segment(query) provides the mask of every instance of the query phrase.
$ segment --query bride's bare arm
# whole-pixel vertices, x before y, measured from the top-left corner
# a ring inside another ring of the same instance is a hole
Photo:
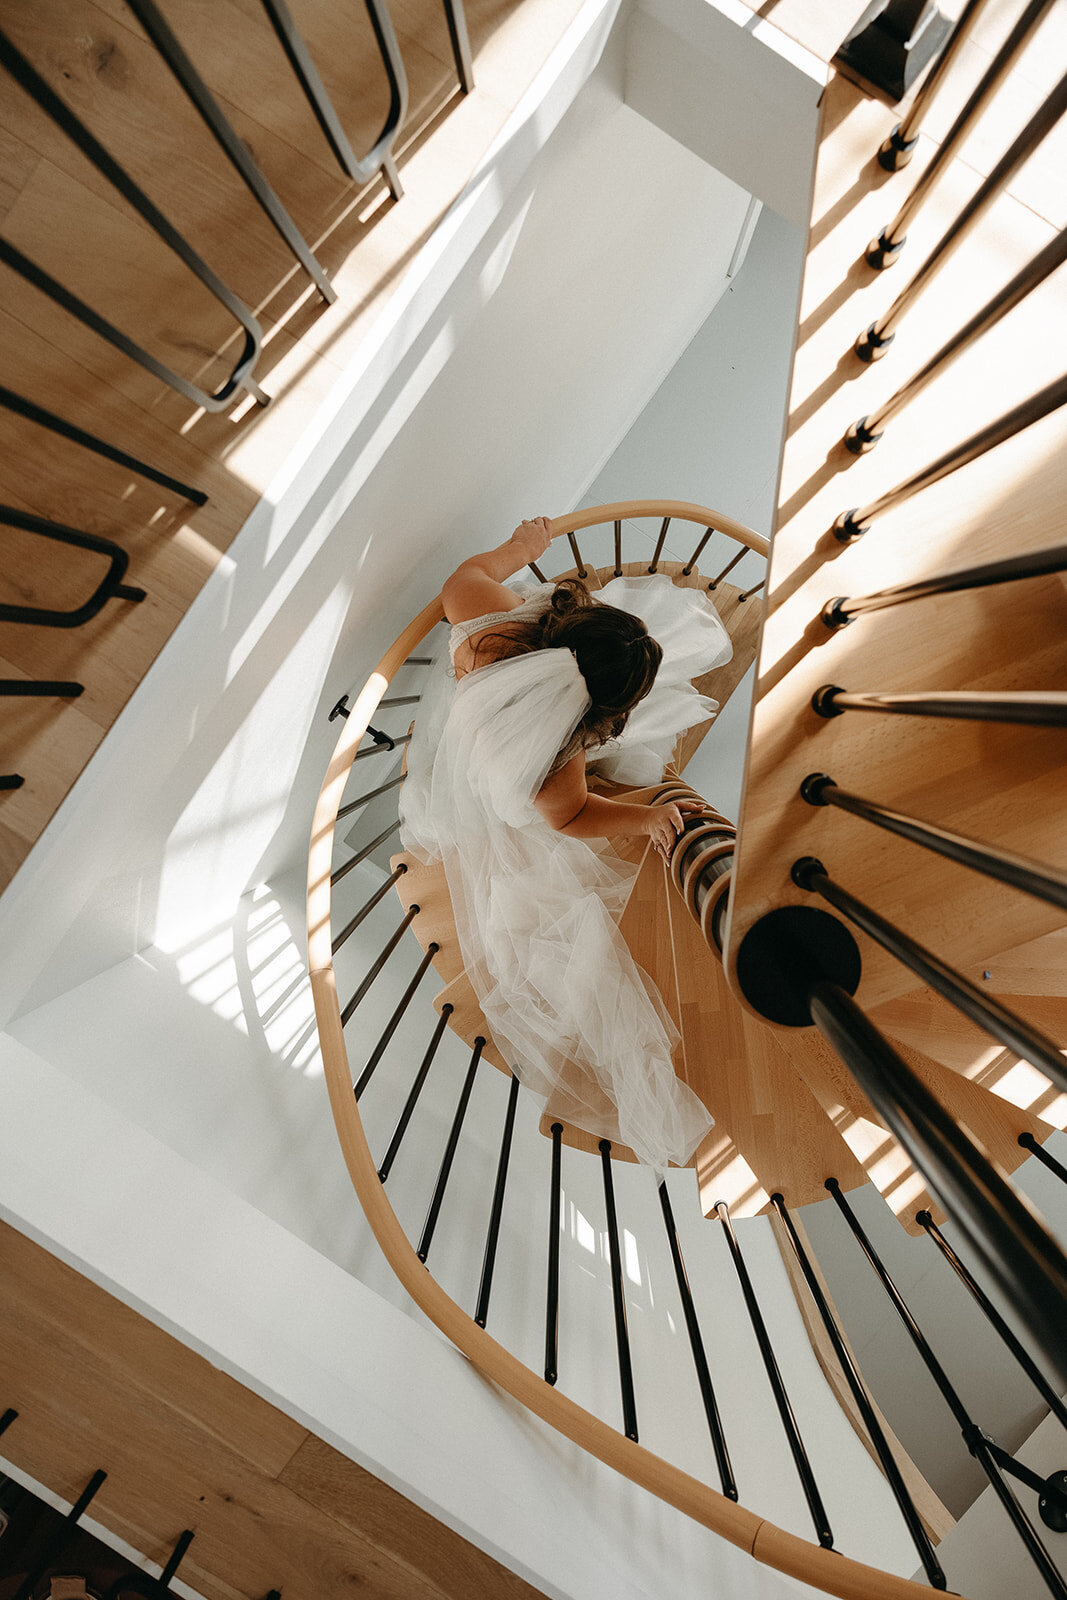
[[[579,753],[543,785],[534,802],[538,811],[555,830],[569,837],[585,838],[647,835],[651,837],[656,848],[666,859],[684,824],[683,808],[675,804],[656,806],[629,803],[589,793],[586,782],[584,753]]]
[[[472,557],[460,565],[443,586],[442,599],[447,620],[451,623],[463,622],[490,612],[513,609],[522,603],[522,597],[506,586],[503,581],[543,554],[552,538],[551,519],[542,517],[522,522],[507,541],[495,549]]]

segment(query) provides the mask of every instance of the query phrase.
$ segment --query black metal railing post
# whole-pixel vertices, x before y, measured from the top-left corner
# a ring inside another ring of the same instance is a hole
[[[346,1025],[397,946],[403,934],[420,910],[419,905],[410,906],[404,918],[341,1013],[342,1026]]]
[[[551,1385],[555,1385],[558,1375],[558,1340],[562,1174],[561,1164],[562,1136],[562,1124],[557,1121],[552,1123],[550,1131],[552,1144],[550,1185],[548,1269],[547,1273],[544,1378]]]
[[[1067,571],[1067,545],[1060,545],[932,577],[860,597],[835,596],[822,607],[821,618],[827,628],[836,629],[847,625],[863,614],[938,595],[972,590]]]
[[[380,902],[386,895],[390,889],[408,869],[405,863],[400,863],[369,900],[365,902],[332,942],[332,954],[336,953],[366,917]]]
[[[360,1077],[353,1088],[357,1102],[369,1083],[385,1051],[440,946],[431,942],[428,946],[417,970],[406,989],[377,1043]]]
[[[908,112],[883,143],[878,152],[878,162],[886,171],[897,171],[909,163],[918,140],[921,123],[944,83],[947,74],[958,57],[988,0],[968,0],[938,58],[915,96]]]
[[[378,1169],[378,1177],[383,1184],[386,1180],[397,1155],[420,1096],[433,1060],[453,1009],[451,1004],[445,1003],[442,1007],[430,1044],[424,1055],[391,1138],[384,1158]]]
[[[512,1073],[498,1162],[491,1210],[487,1233],[477,1304],[474,1319],[478,1326],[486,1327],[492,1282],[501,1223],[518,1096],[519,1079]]]
[[[625,1436],[637,1443],[638,1431],[632,1365],[629,1343],[620,1245],[614,1195],[610,1140],[601,1139],[598,1143],[602,1166],[611,1282]]]
[[[11,1600],[30,1600],[47,1568],[60,1557],[71,1533],[108,1476],[103,1470],[97,1470],[93,1474],[85,1488],[48,1541],[44,1552],[39,1556],[36,1566],[26,1574]]]
[[[1067,1184],[1067,1168],[1048,1152],[1038,1140],[1030,1132],[1025,1132],[1018,1137],[1018,1144],[1032,1154],[1051,1172],[1062,1182]]]
[[[848,711],[856,711],[1029,726],[1061,728],[1067,726],[1067,691],[993,691],[981,693],[966,691],[936,691],[901,693],[881,692],[851,693],[836,685],[828,684],[820,687],[812,698],[812,708],[819,716],[828,719]]]
[[[462,1088],[417,1251],[418,1258],[425,1264],[429,1252],[447,1187],[482,1051],[487,1041],[483,1036],[477,1036],[466,1075]]]

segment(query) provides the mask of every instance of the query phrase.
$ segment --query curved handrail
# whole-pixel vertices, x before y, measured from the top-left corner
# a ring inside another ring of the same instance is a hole
[[[845,1600],[912,1600],[928,1591],[925,1585],[879,1570],[840,1553],[820,1548],[753,1513],[631,1440],[544,1381],[474,1322],[431,1276],[412,1246],[387,1198],[368,1145],[355,1098],[332,961],[330,916],[332,852],[337,815],[355,752],[396,670],[445,615],[439,596],[429,603],[388,648],[355,700],[335,748],[315,810],[310,844],[307,905],[309,969],[326,1082],[337,1132],[353,1186],[376,1239],[397,1278],[423,1312],[491,1380],[585,1451],[765,1564]],[[713,527],[765,554],[767,543],[761,536],[710,509],[685,502],[631,501],[585,509],[551,521],[553,538],[602,522],[667,515]]]

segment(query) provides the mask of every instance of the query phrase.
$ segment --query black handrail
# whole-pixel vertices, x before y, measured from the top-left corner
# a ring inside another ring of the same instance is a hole
[[[771,1202],[783,1224],[792,1250],[875,1450],[931,1585],[944,1590],[947,1581],[903,1478],[849,1348],[845,1341],[781,1194],[771,1194]]]
[[[812,1020],[845,1063],[882,1119],[960,1228],[995,1279],[1028,1322],[1029,1327],[1059,1371],[1067,1374],[1067,1260],[1040,1220],[932,1094],[843,989],[828,980],[814,980],[808,993]]]
[[[830,629],[846,626],[860,615],[936,595],[965,591],[1067,571],[1067,545],[1060,545],[948,573],[940,574],[909,584],[894,587],[863,597],[837,596],[826,602],[821,613],[822,622]]]
[[[419,1261],[426,1262],[446,1190],[482,1051],[487,1041],[483,1036],[477,1036],[475,1041],[466,1076],[463,1084],[417,1252]]]
[[[491,1210],[487,1233],[477,1304],[474,1319],[477,1325],[484,1328],[486,1324],[503,1208],[507,1175],[518,1099],[519,1079],[512,1073],[498,1162]]]
[[[963,691],[936,691],[901,693],[879,692],[855,693],[836,685],[826,684],[813,695],[812,707],[820,716],[827,719],[848,710],[1031,726],[1067,727],[1067,691],[994,691],[983,693]]]
[[[342,1027],[347,1023],[398,944],[403,934],[420,909],[418,904],[410,907],[401,923],[341,1013]]]
[[[1048,1380],[1005,1320],[941,1232],[928,1210],[920,1210],[916,1215],[916,1221],[922,1226],[941,1254],[955,1272],[1002,1341],[1048,1405],[1051,1412],[1063,1426],[1067,1429],[1067,1409],[1055,1387]]]
[[[560,1248],[562,1143],[562,1124],[557,1121],[552,1123],[550,1131],[552,1144],[550,1187],[548,1269],[547,1276],[544,1376],[547,1383],[555,1385],[558,1375],[558,1336]]]
[[[659,1184],[659,1193],[666,1231],[699,1387],[715,1455],[723,1494],[729,1499],[738,1501],[738,1492],[709,1368],[702,1336],[683,1258],[666,1182]]]
[[[377,1043],[363,1072],[353,1088],[357,1102],[369,1083],[388,1045],[440,946],[431,942],[428,946],[417,970],[407,987]]]
[[[801,858],[791,870],[796,886],[819,894],[913,972],[925,984],[934,989],[970,1019],[1019,1056],[1034,1064],[1067,1093],[1067,1064],[1054,1041],[987,994],[828,877],[822,863],[813,858]]]
[[[844,1195],[837,1180],[829,1179],[825,1185],[881,1284],[935,1384],[960,1428],[964,1443],[984,1471],[1044,1581],[1057,1600],[1067,1600],[1067,1589],[1031,1523],[1003,1475],[1002,1462],[1007,1452],[998,1452],[974,1421],[964,1403]],[[1057,1498],[1055,1486],[1042,1484],[1045,1493]],[[1009,1456],[1012,1463],[1011,1471],[1019,1465]],[[1058,1495],[1066,1510],[1067,1500]]]
[[[612,1176],[611,1141],[602,1138],[598,1143],[602,1166],[610,1266],[611,1283],[625,1436],[635,1442],[639,1439],[622,1272],[622,1265]]]
[[[444,1003],[429,1046],[425,1053],[391,1138],[384,1158],[378,1170],[378,1175],[382,1184],[386,1181],[399,1150],[419,1098],[431,1065],[453,1009],[451,1003]]]
[[[811,773],[802,781],[800,794],[811,806],[832,806],[859,817],[927,849],[1046,902],[1067,908],[1067,872],[1036,862],[1012,852],[984,844],[839,788],[833,779],[822,773]]]
[[[388,877],[374,894],[357,912],[332,943],[332,953],[336,953],[369,913],[383,899],[390,889],[408,869],[406,863],[399,863],[389,878]]]
[[[726,1203],[719,1200],[714,1209],[723,1227],[763,1363],[812,1519],[819,1544],[824,1548],[833,1548],[833,1535],[798,1426],[784,1385],[767,1329],[733,1226]]]
[[[109,569],[91,597],[79,607],[64,611],[44,607],[0,604],[0,621],[31,624],[62,628],[75,628],[83,625],[97,615],[109,599],[122,599],[132,602],[142,602],[147,596],[143,589],[127,585],[122,581],[128,568],[129,558],[125,550],[111,540],[89,534],[3,504],[0,508],[0,525],[8,525],[47,539],[102,555],[109,560]]]
[[[146,463],[7,388],[0,384],[0,406],[134,472],[200,506],[208,502],[207,494]]]

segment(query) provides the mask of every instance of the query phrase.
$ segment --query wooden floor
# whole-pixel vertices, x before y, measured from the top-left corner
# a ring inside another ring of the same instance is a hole
[[[167,17],[332,280],[338,299],[328,308],[226,160],[121,0],[0,0],[0,27],[259,319],[265,339],[256,377],[273,401],[262,410],[246,396],[224,414],[205,413],[95,335],[7,267],[0,267],[0,384],[210,495],[204,508],[0,409],[0,502],[122,544],[131,556],[129,581],[148,590],[144,603],[111,600],[93,621],[78,630],[0,623],[0,678],[64,679],[85,684],[78,701],[0,698],[0,773],[22,774],[24,787],[0,795],[0,888],[10,879],[232,540],[288,452],[381,314],[400,279],[578,9],[578,0],[467,0],[477,88],[468,98],[459,92],[441,0],[394,0],[392,11],[410,87],[409,109],[398,147],[404,198],[394,203],[380,178],[360,190],[339,170],[256,0],[169,0]],[[4,238],[185,378],[212,390],[231,369],[244,339],[235,321],[10,77],[0,74],[0,231]],[[357,0],[302,0],[297,19],[355,151],[369,149],[385,120],[387,88],[364,6]],[[68,607],[81,603],[100,580],[103,560],[0,525],[0,603]]]
[[[337,1451],[6,1224],[0,1224],[0,1414],[12,1407],[19,1415],[1,1437],[0,1456],[65,1501],[74,1503],[97,1468],[108,1473],[88,1515],[159,1566],[165,1562],[183,1529],[196,1535],[177,1576],[208,1600],[260,1600],[272,1589],[298,1600],[467,1600],[474,1594],[501,1600],[536,1600],[541,1593]]]

